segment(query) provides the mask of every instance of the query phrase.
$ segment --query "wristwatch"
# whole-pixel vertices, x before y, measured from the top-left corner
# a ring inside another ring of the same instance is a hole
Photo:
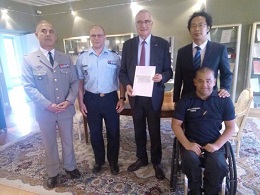
[[[126,98],[124,97],[120,97],[120,99],[123,99],[121,100],[126,101]]]

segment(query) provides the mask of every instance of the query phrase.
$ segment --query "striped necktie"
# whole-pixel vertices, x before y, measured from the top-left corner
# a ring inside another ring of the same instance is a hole
[[[196,68],[200,67],[201,63],[201,53],[200,55],[201,48],[198,46],[194,47],[197,49],[196,53],[193,59],[193,64],[195,69],[198,69]]]

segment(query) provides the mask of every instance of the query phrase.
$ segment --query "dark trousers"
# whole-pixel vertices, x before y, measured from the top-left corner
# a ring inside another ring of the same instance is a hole
[[[142,97],[139,96],[135,97],[135,104],[134,108],[132,108],[134,127],[135,135],[135,139],[137,148],[137,152],[136,154],[137,158],[145,161],[149,159],[148,158],[146,148],[147,141],[146,124],[146,120],[147,120],[149,135],[150,135],[151,151],[151,162],[155,165],[157,165],[161,163],[162,153],[161,143],[160,126],[160,112],[162,111],[154,111],[152,107],[152,105],[151,98],[147,97]]]
[[[223,178],[227,175],[228,171],[228,169],[225,156],[225,151],[224,146],[217,151],[213,152],[214,153],[205,152],[204,157],[205,155],[204,164],[205,168],[204,173],[203,183],[204,189],[206,194],[216,194],[221,191],[221,186]],[[195,189],[199,189],[202,185],[202,178],[201,161],[198,155],[192,151],[186,150],[182,147],[181,146],[182,165],[182,169],[183,173],[187,176],[188,180],[188,185],[190,190]]]
[[[116,91],[109,93],[102,97],[98,94],[94,94],[87,91],[84,95],[84,104],[86,105],[87,111],[88,123],[90,131],[90,137],[92,146],[94,153],[96,163],[102,165],[105,161],[105,148],[103,136],[103,125],[102,121],[104,120],[106,126],[107,144],[107,159],[110,164],[116,164],[118,163],[120,131],[119,130],[119,115],[116,111],[116,105],[118,101],[118,96]]]

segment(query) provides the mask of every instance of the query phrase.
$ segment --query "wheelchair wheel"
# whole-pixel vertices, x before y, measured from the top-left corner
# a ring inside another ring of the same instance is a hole
[[[235,195],[237,190],[237,172],[235,159],[234,152],[233,152],[231,144],[228,141],[225,145],[226,155],[228,166],[229,172],[226,178],[226,189],[225,194],[228,195]]]
[[[179,142],[175,136],[173,144],[172,159],[171,170],[170,183],[170,187],[175,193],[177,186],[177,180],[179,171],[181,166],[180,163],[180,146]]]

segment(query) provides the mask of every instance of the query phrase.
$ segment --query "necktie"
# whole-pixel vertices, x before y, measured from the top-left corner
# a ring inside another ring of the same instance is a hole
[[[54,60],[52,56],[52,54],[49,50],[48,55],[49,53],[49,60],[52,66],[53,66],[54,62]]]
[[[193,59],[193,64],[195,69],[198,69],[196,68],[200,67],[201,63],[201,56],[200,52],[201,48],[198,46],[194,47],[197,49],[196,53]]]
[[[142,44],[141,53],[140,57],[140,61],[139,65],[141,66],[145,66],[145,43],[147,42],[143,41]]]

